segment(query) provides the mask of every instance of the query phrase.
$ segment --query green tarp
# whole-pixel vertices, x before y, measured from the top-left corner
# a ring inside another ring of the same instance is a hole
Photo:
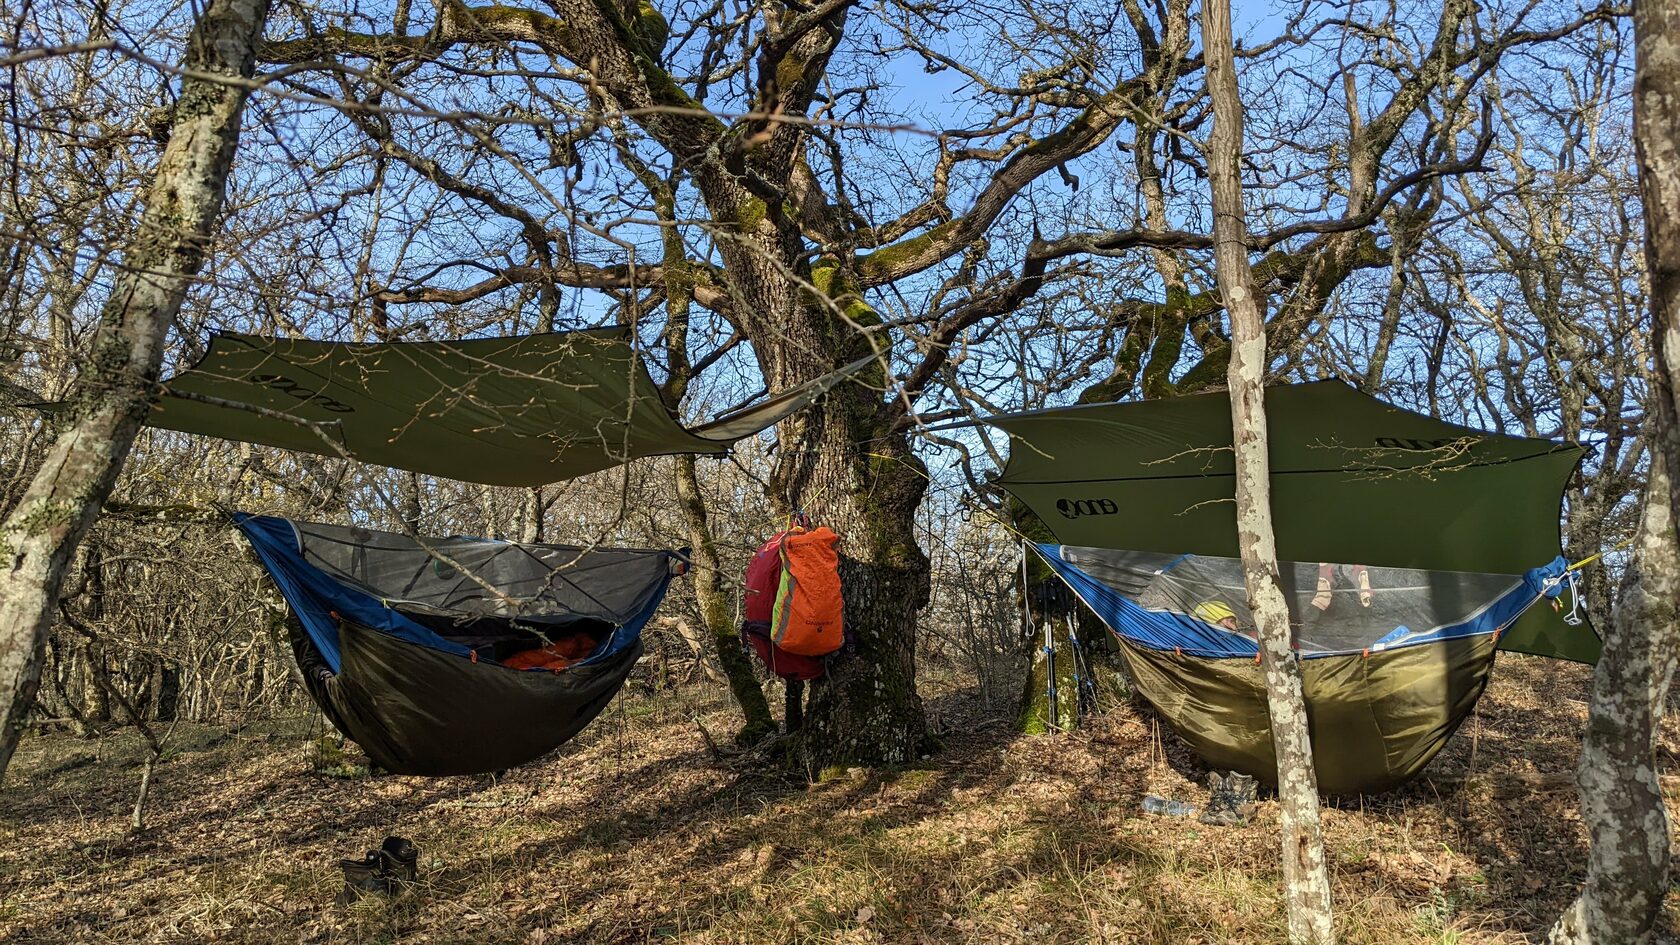
[[[1388,405],[1336,381],[1269,388],[1266,393],[1273,510],[1279,556],[1282,560],[1343,563],[1427,570],[1520,574],[1551,561],[1559,553],[1561,492],[1584,451],[1574,444],[1493,434],[1444,422]],[[1010,458],[999,482],[1040,517],[1061,544],[1230,557],[1237,557],[1231,415],[1228,396],[1216,393],[1160,400],[1063,408],[989,419],[1011,435]],[[1587,662],[1596,662],[1600,642],[1586,625],[1568,627],[1550,606],[1536,606],[1500,638],[1501,648]]]
[[[672,417],[632,344],[629,329],[603,329],[516,337],[433,342],[354,344],[221,333],[200,363],[163,383],[165,391],[146,419],[149,426],[358,460],[467,481],[510,486],[534,486],[584,475],[645,456],[680,453],[723,453],[734,441],[755,434],[809,404],[835,384],[869,364],[869,358],[703,426],[687,430]]]

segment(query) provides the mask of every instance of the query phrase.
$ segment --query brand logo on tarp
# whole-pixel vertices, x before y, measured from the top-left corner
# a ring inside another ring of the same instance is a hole
[[[256,374],[249,377],[250,382],[287,394],[301,401],[312,403],[330,412],[345,414],[355,412],[355,408],[303,386],[284,376],[272,374]]]
[[[1076,499],[1062,498],[1057,501],[1056,506],[1059,513],[1065,518],[1074,519],[1082,516],[1118,514],[1118,505],[1111,499]]]

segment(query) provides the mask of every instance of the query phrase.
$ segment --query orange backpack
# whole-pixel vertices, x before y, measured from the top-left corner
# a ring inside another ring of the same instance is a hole
[[[771,621],[771,640],[786,652],[805,656],[821,656],[837,651],[844,642],[843,604],[836,548],[839,536],[824,525],[809,531],[797,527],[782,535],[779,551],[781,570]]]

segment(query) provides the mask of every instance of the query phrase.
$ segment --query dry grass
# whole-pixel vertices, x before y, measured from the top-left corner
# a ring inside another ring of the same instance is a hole
[[[1274,803],[1248,828],[1212,828],[1139,814],[1139,797],[1148,790],[1200,801],[1195,768],[1179,744],[1133,708],[1121,707],[1074,736],[1015,737],[954,694],[934,700],[949,728],[946,751],[915,769],[853,772],[808,788],[747,759],[714,760],[692,720],[697,714],[713,733],[730,730],[731,712],[712,693],[629,697],[560,754],[499,779],[327,778],[310,772],[307,723],[302,720],[234,733],[199,728],[179,736],[182,751],[159,767],[148,833],[132,838],[125,832],[142,750],[130,734],[90,742],[59,735],[26,739],[0,801],[0,937],[8,941],[431,942],[607,943],[677,940],[701,943],[820,942],[1271,942],[1281,940]],[[1507,656],[1481,709],[1423,781],[1402,792],[1327,811],[1340,929],[1345,942],[1512,943],[1534,938],[1574,894],[1585,843],[1569,778],[1586,709],[1584,668]],[[393,831],[421,846],[424,884],[395,898],[335,907],[339,858],[365,850]]]

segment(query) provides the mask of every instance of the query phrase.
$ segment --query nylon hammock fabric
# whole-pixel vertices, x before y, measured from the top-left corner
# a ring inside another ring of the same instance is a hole
[[[1490,677],[1498,637],[1538,603],[1557,596],[1565,586],[1566,563],[1560,558],[1519,576],[1290,562],[1281,564],[1293,638],[1302,661],[1303,683],[1320,789],[1333,795],[1390,791],[1421,773],[1471,711]],[[1113,633],[1137,690],[1214,769],[1242,771],[1274,785],[1276,776],[1264,682],[1239,560],[1037,544],[1036,551]]]
[[[310,694],[338,730],[361,746],[377,765],[395,773],[428,775],[483,774],[529,762],[566,742],[596,717],[622,685],[642,651],[640,636],[684,562],[681,555],[661,550],[575,547],[466,538],[415,538],[363,528],[309,523],[240,513],[234,519],[288,603],[293,650]],[[546,651],[577,653],[573,659],[542,658]]]
[[[1326,563],[1280,562],[1280,569],[1295,649],[1302,659],[1369,653],[1507,630],[1538,600],[1561,594],[1567,565],[1561,557],[1522,575],[1435,571]],[[1039,544],[1037,553],[1117,632],[1138,644],[1207,658],[1252,657],[1258,652],[1254,639],[1255,620],[1248,609],[1242,564],[1240,559]]]
[[[1268,387],[1265,395],[1271,475],[1272,510],[1279,558],[1287,561],[1349,563],[1432,572],[1522,574],[1559,555],[1562,495],[1585,450],[1575,444],[1497,434],[1452,424],[1395,407],[1335,381]],[[1026,504],[1061,544],[1131,551],[1237,558],[1230,399],[1223,392],[1168,399],[1059,408],[986,419],[1010,435],[1009,459],[997,483]],[[1591,663],[1596,662],[1600,642],[1588,626],[1568,626],[1549,608],[1534,608],[1499,638],[1500,648]]]

